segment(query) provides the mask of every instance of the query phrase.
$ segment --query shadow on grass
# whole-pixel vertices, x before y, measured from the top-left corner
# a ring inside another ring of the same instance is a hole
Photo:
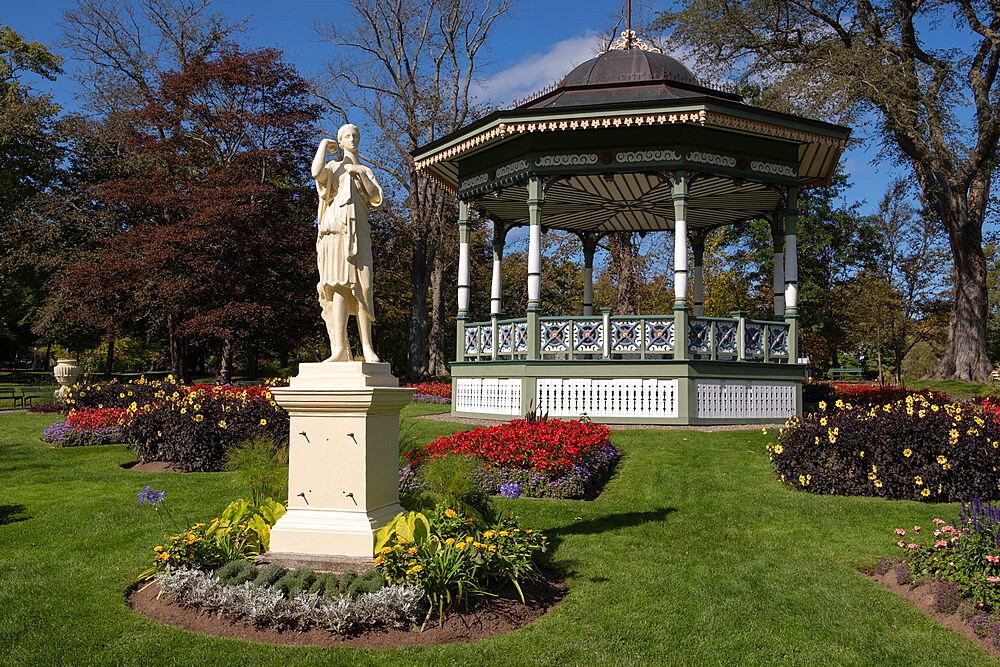
[[[30,518],[26,513],[26,508],[24,505],[16,504],[14,505],[0,505],[0,525],[8,524],[26,520]]]
[[[587,535],[606,532],[625,527],[629,527],[662,521],[667,515],[677,511],[675,507],[667,507],[653,510],[638,512],[628,512],[608,515],[592,519],[576,521],[565,526],[545,530],[545,534],[554,539],[569,535]]]

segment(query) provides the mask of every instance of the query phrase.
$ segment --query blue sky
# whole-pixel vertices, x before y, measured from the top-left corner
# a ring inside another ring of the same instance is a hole
[[[612,23],[611,14],[617,7],[617,2],[590,0],[521,2],[512,15],[497,26],[486,57],[483,89],[494,102],[506,102],[526,95],[559,79],[575,65],[593,56],[597,47],[597,34]],[[317,41],[313,27],[317,19],[339,20],[347,17],[347,3],[315,0],[216,0],[217,10],[234,18],[250,18],[250,25],[244,41],[252,47],[278,47],[308,77],[318,75],[324,62],[331,56],[331,46]],[[0,0],[0,21],[11,26],[29,40],[36,40],[54,47],[57,53],[62,30],[60,25],[62,10],[76,5],[75,0]],[[848,201],[867,201],[861,211],[873,212],[889,181],[896,175],[906,175],[905,171],[877,158],[877,142],[868,141],[848,151],[843,159],[853,182]],[[73,97],[77,84],[72,77],[76,64],[68,60],[65,74],[54,83],[38,82],[36,88],[50,90],[58,103],[71,110],[77,106]],[[855,128],[855,137],[863,136],[863,128]]]

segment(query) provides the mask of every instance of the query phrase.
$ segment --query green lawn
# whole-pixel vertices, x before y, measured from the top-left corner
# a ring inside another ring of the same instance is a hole
[[[772,478],[760,430],[708,434],[690,431],[629,430],[613,436],[625,455],[618,474],[594,502],[526,499],[498,501],[550,536],[556,562],[566,570],[570,594],[551,613],[520,632],[474,644],[384,651],[268,646],[205,637],[168,627],[134,614],[124,603],[124,590],[144,566],[162,530],[148,506],[135,503],[135,494],[146,484],[166,491],[170,508],[194,520],[210,518],[239,492],[230,474],[141,474],[119,467],[133,458],[124,446],[53,449],[38,440],[39,431],[54,418],[46,415],[0,414],[0,640],[6,664],[422,664],[433,665],[858,664],[994,664],[986,652],[856,572],[894,549],[892,529],[952,516],[956,508],[898,501],[814,496],[785,487]],[[416,443],[459,427],[444,422],[405,419],[403,435]]]
[[[908,388],[917,389],[929,388],[944,392],[958,398],[971,398],[977,396],[996,396],[1000,395],[1000,388],[991,384],[977,384],[954,380],[943,380],[939,381],[909,381],[905,384]]]

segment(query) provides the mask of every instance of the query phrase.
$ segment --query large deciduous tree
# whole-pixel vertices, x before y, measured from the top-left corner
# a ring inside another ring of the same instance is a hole
[[[389,186],[409,208],[410,279],[413,292],[410,304],[407,379],[414,380],[422,376],[445,374],[446,307],[444,278],[450,262],[448,248],[456,245],[457,229],[446,218],[456,218],[455,199],[415,169],[410,151],[464,125],[474,114],[472,87],[481,58],[480,53],[497,18],[509,11],[511,0],[349,0],[353,15],[347,23],[324,21],[316,25],[317,36],[335,47],[334,59],[329,66],[329,86],[323,96],[342,116],[376,131],[366,137],[367,152],[392,179]]]
[[[748,0],[736,3],[725,0],[692,0],[682,10],[661,14],[660,26],[672,30],[676,45],[690,49],[705,67],[716,67],[716,73],[764,84],[766,104],[778,109],[805,112],[841,120],[871,116],[888,152],[910,164],[928,210],[943,223],[955,265],[955,290],[946,349],[933,377],[985,381],[992,369],[986,346],[987,293],[982,228],[997,165],[996,154],[1000,132],[1000,92],[997,77],[1000,66],[1000,0],[963,0],[931,2],[916,0]]]
[[[103,195],[109,205],[128,208],[136,217],[128,228],[113,236],[94,258],[75,267],[74,282],[81,286],[81,301],[98,310],[101,304],[164,320],[169,337],[172,371],[183,379],[188,344],[221,343],[224,357],[237,344],[251,351],[266,342],[285,348],[308,326],[314,276],[311,249],[314,236],[312,199],[301,156],[309,153],[319,109],[310,96],[308,84],[272,49],[249,52],[229,50],[213,58],[190,60],[180,72],[163,74],[151,101],[139,114],[130,143],[142,166],[137,172],[107,182]]]

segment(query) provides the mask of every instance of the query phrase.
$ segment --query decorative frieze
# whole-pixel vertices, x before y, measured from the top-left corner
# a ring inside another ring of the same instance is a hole
[[[733,156],[696,151],[688,152],[686,157],[687,161],[706,165],[730,168],[737,168],[737,159]]]
[[[751,170],[759,173],[792,177],[796,177],[797,173],[795,169],[787,165],[758,161],[751,161],[749,165]]]
[[[620,163],[636,163],[677,161],[681,159],[681,155],[672,150],[665,150],[629,151],[616,153],[615,160]]]
[[[544,155],[535,160],[535,166],[540,167],[573,166],[579,166],[592,165],[598,162],[598,154],[561,154],[559,155]]]

